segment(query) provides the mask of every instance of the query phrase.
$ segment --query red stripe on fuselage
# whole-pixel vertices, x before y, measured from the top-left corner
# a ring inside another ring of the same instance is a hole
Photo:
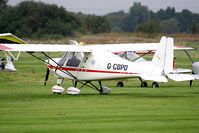
[[[139,73],[134,73],[124,72],[110,71],[95,70],[84,69],[76,68],[62,67],[56,67],[51,65],[47,66],[51,69],[55,69],[64,70],[71,71],[86,72],[100,73],[104,73],[119,74],[130,74],[135,75]]]
[[[0,50],[13,50],[10,48],[5,46],[0,44]]]

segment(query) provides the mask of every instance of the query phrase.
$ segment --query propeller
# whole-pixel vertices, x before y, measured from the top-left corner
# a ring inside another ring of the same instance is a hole
[[[44,86],[46,86],[46,83],[48,80],[50,72],[49,68],[47,68],[46,75],[45,79]]]

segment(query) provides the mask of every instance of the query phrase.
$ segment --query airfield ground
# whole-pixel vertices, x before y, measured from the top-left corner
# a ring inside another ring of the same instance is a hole
[[[52,73],[46,87],[43,86],[46,68],[44,64],[33,58],[25,53],[23,53],[19,61],[15,62],[15,65],[18,70],[17,72],[0,72],[0,133],[63,133],[69,132],[72,133],[80,132],[85,133],[91,132],[100,133],[130,133],[134,132],[139,133],[183,133],[195,133],[199,132],[199,81],[194,81],[192,89],[189,86],[189,82],[177,82],[169,81],[169,83],[160,84],[160,88],[153,88],[149,87],[145,88],[140,88],[140,83],[138,79],[129,79],[125,81],[125,88],[116,88],[116,81],[106,81],[102,84],[113,89],[110,95],[99,95],[98,92],[88,88],[83,88],[80,95],[74,96],[65,94],[61,95],[53,95],[50,88],[56,83],[55,78]],[[181,35],[174,35],[177,41],[175,42],[179,45],[194,47],[197,50],[189,51],[194,61],[199,61],[199,35],[186,35],[186,38]],[[190,68],[190,63],[187,57],[182,51],[177,51],[175,55],[177,59],[177,66],[183,68]],[[102,42],[98,39],[98,43],[103,43],[108,41],[103,41],[103,37],[108,35],[92,36],[91,38],[96,38],[102,38]],[[65,80],[63,87],[67,88],[71,86],[71,81]],[[159,37],[151,38],[147,38],[144,40],[159,41]],[[122,42],[123,38],[130,38],[129,36],[121,35],[122,36],[119,42]],[[52,56],[56,57],[61,54],[49,54]],[[2,57],[3,53],[0,53],[0,57]],[[83,39],[89,42],[89,39]]]

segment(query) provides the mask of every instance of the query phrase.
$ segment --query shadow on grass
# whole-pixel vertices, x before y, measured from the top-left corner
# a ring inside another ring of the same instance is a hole
[[[154,94],[146,93],[118,93],[116,94],[110,94],[106,95],[102,94],[81,94],[81,97],[85,97],[92,96],[90,97],[94,96],[105,97],[105,96],[112,97],[127,97],[142,98],[181,98],[190,97],[190,96],[174,95],[158,94],[152,93]]]
[[[84,94],[75,95],[61,94],[63,95],[46,94],[30,94],[22,95],[24,94],[19,94],[11,98],[13,99],[26,102],[30,102],[34,100],[51,99],[55,100],[56,99],[80,99],[84,98],[90,100],[88,99],[96,98],[100,100],[102,98],[110,98],[117,99],[134,98],[155,98],[161,99],[160,98],[166,99],[164,98],[189,98],[193,96],[187,95],[170,94],[154,93],[112,93],[107,95],[103,94],[93,93],[82,93]]]

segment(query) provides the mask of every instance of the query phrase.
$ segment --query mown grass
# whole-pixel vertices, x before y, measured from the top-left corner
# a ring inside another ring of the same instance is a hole
[[[161,84],[161,87],[157,89],[147,88],[141,88],[136,80],[130,80],[125,84],[126,88],[115,88],[115,81],[107,81],[102,83],[112,88],[112,93],[109,95],[100,95],[96,92],[87,88],[83,88],[81,95],[76,96],[66,95],[55,95],[51,94],[50,87],[54,84],[49,82],[48,86],[44,87],[40,83],[36,82],[29,83],[21,82],[11,84],[1,83],[1,86],[5,86],[0,88],[0,132],[7,133],[33,133],[40,132],[44,133],[51,132],[124,132],[178,132],[199,132],[198,122],[199,124],[199,93],[198,82],[194,82],[194,86],[192,88],[188,87],[188,83],[177,84],[173,82],[166,84]],[[70,86],[69,81],[66,82],[65,87]]]
[[[177,82],[169,81],[168,83],[160,84],[160,88],[141,88],[138,79],[128,79],[125,83],[125,88],[116,88],[116,81],[104,81],[103,85],[110,87],[112,91],[110,95],[99,95],[96,91],[86,87],[81,90],[81,95],[73,96],[65,94],[61,95],[53,95],[51,91],[51,87],[56,84],[56,78],[51,74],[48,84],[44,88],[43,84],[46,68],[44,64],[24,53],[21,56],[20,60],[14,63],[18,70],[17,72],[0,72],[0,133],[55,133],[53,132],[64,133],[69,132],[74,133],[79,132],[86,133],[91,132],[102,133],[122,133],[120,132],[129,133],[135,132],[138,133],[157,133],[161,132],[166,133],[195,133],[199,132],[199,81],[194,81],[192,89],[189,86],[189,82]],[[190,62],[184,53],[178,50],[175,55],[177,58],[177,66],[179,67],[186,68],[190,66]],[[194,61],[198,61],[199,58],[198,51],[192,51],[191,54]],[[65,80],[63,87],[66,88],[71,86],[71,81]],[[185,42],[197,48],[198,48],[199,42],[193,43]]]

